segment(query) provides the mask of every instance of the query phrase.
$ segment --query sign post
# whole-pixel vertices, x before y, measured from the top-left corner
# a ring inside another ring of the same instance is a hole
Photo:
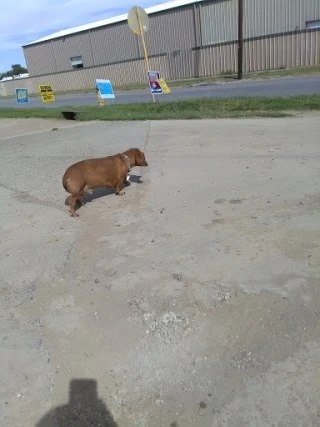
[[[238,0],[238,79],[240,80],[242,79],[243,71],[243,8],[244,10],[243,4],[243,0]]]
[[[150,69],[149,62],[148,54],[144,34],[148,31],[149,23],[149,18],[145,10],[139,6],[135,6],[130,9],[128,16],[128,24],[131,29],[136,35],[140,35],[141,37],[147,73],[148,73]],[[153,101],[155,104],[155,97],[153,92],[151,91]]]

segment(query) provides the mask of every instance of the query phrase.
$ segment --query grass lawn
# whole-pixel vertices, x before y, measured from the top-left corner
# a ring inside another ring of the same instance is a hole
[[[90,120],[107,120],[111,121],[120,120],[164,120],[226,118],[243,117],[285,117],[297,111],[320,111],[320,94],[314,95],[307,95],[288,97],[219,98],[193,99],[169,102],[147,103],[117,104],[102,106],[81,106],[75,109],[71,107],[49,108],[29,108],[25,107],[17,108],[0,108],[0,118],[62,118],[61,111],[76,111],[77,115],[76,119],[85,121]]]

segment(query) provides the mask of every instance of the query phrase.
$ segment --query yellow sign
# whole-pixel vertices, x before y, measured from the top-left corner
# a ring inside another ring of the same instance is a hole
[[[55,100],[55,96],[53,91],[51,85],[39,85],[39,89],[41,97],[43,102],[46,103],[54,102]]]
[[[163,92],[163,93],[168,94],[171,92],[170,88],[168,86],[164,80],[165,79],[160,78],[158,81],[161,88]]]

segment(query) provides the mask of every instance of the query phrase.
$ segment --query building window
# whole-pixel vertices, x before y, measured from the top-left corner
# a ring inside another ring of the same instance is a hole
[[[82,68],[84,67],[83,63],[82,56],[75,56],[77,57],[72,57],[70,58],[72,67],[74,68],[72,69],[77,69]]]
[[[307,21],[306,24],[306,29],[309,29],[320,28],[320,20],[315,20],[313,21]]]

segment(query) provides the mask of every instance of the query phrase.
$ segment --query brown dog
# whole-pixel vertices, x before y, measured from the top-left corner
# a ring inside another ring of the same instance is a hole
[[[80,198],[89,190],[101,187],[115,188],[115,194],[120,195],[124,194],[122,191],[127,180],[128,173],[132,167],[139,166],[144,167],[148,166],[144,153],[140,150],[136,148],[131,148],[123,153],[103,158],[89,159],[78,162],[70,166],[66,171],[63,177],[63,188],[72,195],[69,197],[70,215],[74,217],[79,215],[75,211],[75,206],[77,201],[82,204]]]

